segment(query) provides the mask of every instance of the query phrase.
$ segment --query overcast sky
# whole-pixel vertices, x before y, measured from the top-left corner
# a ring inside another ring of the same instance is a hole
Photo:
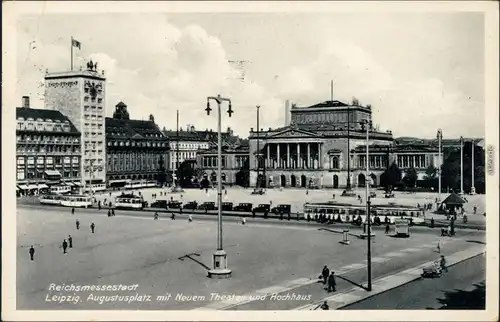
[[[107,72],[107,114],[111,115],[117,102],[122,100],[128,105],[131,118],[145,119],[152,113],[160,127],[175,128],[175,110],[180,109],[180,125],[194,124],[197,129],[216,128],[216,117],[205,114],[206,96],[220,94],[231,97],[235,113],[231,119],[224,117],[223,128],[229,126],[245,138],[256,122],[255,105],[261,105],[261,126],[265,129],[284,125],[284,100],[289,99],[300,105],[313,104],[330,99],[330,79],[335,81],[335,100],[350,101],[354,95],[363,104],[373,104],[375,122],[383,130],[391,129],[395,136],[435,137],[437,128],[442,128],[445,137],[484,137],[484,18],[482,13],[343,13],[280,13],[148,14],[52,14],[23,16],[18,22],[17,49],[18,97],[30,94],[34,107],[44,108],[41,97],[44,71],[64,71],[70,68],[70,36],[82,43],[82,50],[75,49],[75,66],[80,67],[89,56]],[[244,61],[243,70],[229,60]],[[239,79],[244,70],[245,79]]]

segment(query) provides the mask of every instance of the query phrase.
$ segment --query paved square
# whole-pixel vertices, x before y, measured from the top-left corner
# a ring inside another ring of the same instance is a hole
[[[251,294],[268,287],[287,287],[291,281],[307,284],[304,279],[315,281],[325,263],[334,269],[353,264],[352,268],[360,267],[366,257],[366,241],[353,239],[348,247],[340,244],[341,234],[302,227],[276,227],[256,224],[243,226],[236,223],[226,223],[224,227],[224,249],[228,252],[229,265],[233,272],[232,278],[227,280],[213,280],[206,277],[206,266],[211,267],[212,254],[216,247],[216,221],[195,221],[162,219],[156,222],[150,218],[139,218],[119,216],[108,218],[104,212],[98,213],[77,211],[73,217],[68,208],[41,207],[36,209],[19,207],[17,213],[18,252],[17,257],[17,309],[191,309],[212,303],[211,294],[236,295]],[[377,237],[373,242],[372,253],[374,257],[435,241],[438,237],[432,233],[414,234],[408,239],[397,239],[384,236]],[[77,291],[71,287],[75,285],[120,285],[128,285],[128,291]],[[443,247],[444,251],[452,251],[466,247],[468,242],[458,239]],[[70,233],[73,238],[74,247],[64,256],[60,244]],[[382,262],[373,268],[374,274],[386,274],[392,266]],[[434,257],[434,251],[423,248],[421,253],[406,256]],[[29,260],[28,249],[29,245],[35,245],[36,252],[34,261]],[[472,233],[470,239],[482,239],[481,232]],[[89,226],[92,221],[96,224],[96,232],[92,235]],[[75,223],[77,217],[81,223],[80,230],[76,230]],[[183,256],[194,253],[191,259],[178,260]],[[62,291],[54,287],[64,284],[68,287]],[[65,302],[61,304],[62,296],[66,296]]]

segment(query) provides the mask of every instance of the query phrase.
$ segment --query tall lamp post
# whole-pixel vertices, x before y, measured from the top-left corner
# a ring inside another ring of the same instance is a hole
[[[462,195],[464,194],[463,185],[463,153],[464,141],[463,137],[460,137],[460,194]]]
[[[351,182],[350,175],[351,177],[350,160],[350,107],[348,104],[347,109],[347,175],[346,188],[344,192],[341,194],[344,196],[354,196],[356,195],[354,191],[352,191]]]
[[[366,130],[366,174],[365,178],[366,217],[367,251],[367,291],[372,291],[372,283],[371,260],[371,234],[372,236],[371,227],[371,204],[369,192],[370,181],[371,177],[369,174],[369,132],[370,128],[369,124],[369,120],[365,120],[361,122],[362,127],[364,126]]]
[[[475,164],[474,166],[475,156],[475,143],[473,138],[471,142],[472,148],[472,161],[471,178],[471,194],[475,194],[475,181],[474,170]]]
[[[442,130],[440,129],[439,128],[437,132],[438,146],[438,160],[439,164],[438,171],[438,200],[440,203],[441,199],[441,182],[442,162]]]
[[[257,159],[256,167],[257,171],[256,186],[255,191],[257,191],[261,188],[260,175],[260,171],[259,173],[260,167],[260,161],[261,157],[260,152],[260,125],[259,123],[260,119],[260,115],[259,110],[260,112],[260,106],[258,105],[256,106],[257,112],[257,156],[256,161]]]
[[[222,102],[227,101],[229,105],[227,112],[230,118],[233,113],[230,98],[224,98],[219,95],[215,97],[207,97],[207,105],[206,109],[207,115],[210,115],[211,110],[210,105],[210,100],[213,100],[217,102],[218,120],[217,126],[218,140],[218,146],[217,179],[218,224],[217,235],[217,249],[213,255],[213,269],[208,271],[208,277],[221,279],[224,278],[230,278],[231,274],[231,270],[227,268],[227,254],[223,249],[223,245],[222,238],[223,240],[222,219],[222,185],[221,181],[222,163],[222,150],[221,127],[221,106]]]

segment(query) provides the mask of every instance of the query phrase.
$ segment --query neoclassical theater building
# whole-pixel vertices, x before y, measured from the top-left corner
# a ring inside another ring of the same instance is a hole
[[[315,186],[329,188],[346,188],[349,173],[352,187],[366,186],[366,126],[369,132],[369,156],[371,185],[380,185],[380,176],[393,161],[403,170],[413,167],[417,170],[419,177],[423,177],[426,168],[431,164],[438,166],[438,147],[426,144],[398,144],[394,139],[391,131],[381,131],[372,123],[372,109],[370,105],[362,106],[358,103],[348,104],[336,100],[332,100],[306,107],[293,106],[290,110],[290,124],[281,128],[257,131],[251,128],[249,138],[250,176],[251,187],[257,184],[257,173],[268,186],[299,187]],[[260,158],[260,167],[257,163],[257,140],[259,140]]]

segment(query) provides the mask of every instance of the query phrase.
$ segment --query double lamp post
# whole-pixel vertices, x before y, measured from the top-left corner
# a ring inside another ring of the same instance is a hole
[[[218,218],[217,241],[217,249],[213,255],[213,269],[208,271],[208,277],[221,279],[226,278],[230,278],[231,274],[231,270],[227,266],[227,254],[223,249],[223,245],[222,238],[223,240],[222,219],[222,184],[221,180],[222,166],[222,149],[221,126],[221,106],[222,102],[227,101],[229,105],[227,112],[230,118],[233,113],[230,98],[224,98],[219,95],[215,97],[211,96],[207,98],[207,106],[205,110],[209,116],[212,110],[210,107],[210,100],[216,101],[217,105],[217,115],[218,119],[217,128],[218,137],[217,152],[217,190]]]

